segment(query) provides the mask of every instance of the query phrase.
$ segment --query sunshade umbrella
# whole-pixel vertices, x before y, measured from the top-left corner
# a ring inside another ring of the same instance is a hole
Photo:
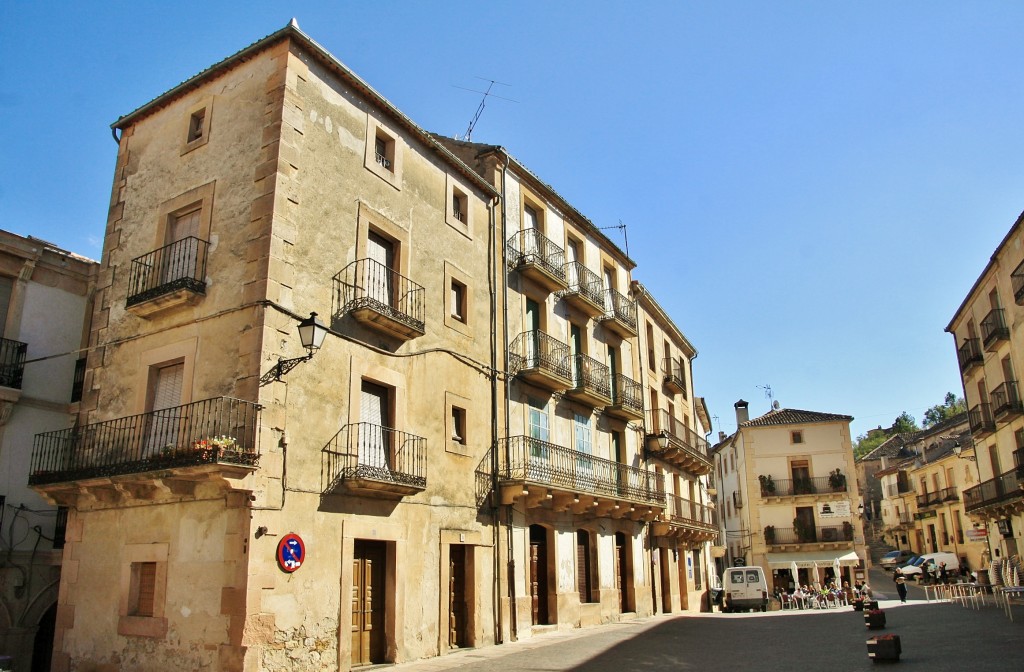
[[[841,565],[838,556],[834,560],[833,565],[835,577],[836,585],[837,588],[842,589],[841,572]]]
[[[800,586],[799,582],[798,567],[797,563],[793,560],[791,563],[790,569],[795,587],[796,589]]]

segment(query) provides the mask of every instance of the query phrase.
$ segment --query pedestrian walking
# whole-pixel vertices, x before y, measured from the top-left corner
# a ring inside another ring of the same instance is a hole
[[[906,603],[908,589],[905,582],[906,580],[901,568],[897,568],[894,572],[894,579],[901,603]]]
[[[939,567],[938,574],[938,581],[944,584],[948,584],[948,574],[946,564],[945,562],[941,562]]]

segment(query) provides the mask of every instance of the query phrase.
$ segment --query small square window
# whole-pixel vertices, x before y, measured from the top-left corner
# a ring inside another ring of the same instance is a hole
[[[157,567],[157,562],[133,562],[131,566],[131,581],[128,614],[130,616],[151,617],[155,616],[155,602]]]
[[[187,142],[191,143],[203,138],[205,131],[205,124],[206,110],[203,108],[193,113],[190,118]]]
[[[194,104],[187,110],[183,119],[182,142],[180,154],[184,155],[207,144],[211,133],[212,114],[213,110],[211,97]]]
[[[451,410],[451,440],[462,445],[466,444],[466,410],[452,405]]]
[[[463,284],[454,279],[451,281],[450,312],[451,316],[457,320],[464,323],[466,322],[466,289]]]
[[[393,172],[393,164],[394,146],[393,142],[378,134],[375,138],[375,160],[377,164],[382,166],[386,170]]]
[[[465,195],[458,191],[453,191],[452,202],[452,213],[454,218],[459,221],[465,223],[466,221],[466,204],[467,200]]]
[[[799,444],[803,443],[802,431],[791,431],[791,443],[795,444]]]

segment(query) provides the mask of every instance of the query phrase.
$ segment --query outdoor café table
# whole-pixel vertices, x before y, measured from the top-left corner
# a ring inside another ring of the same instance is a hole
[[[925,584],[921,586],[925,590],[926,601],[931,602],[932,598],[930,590],[934,592],[934,596],[937,601],[941,599],[940,595],[941,589],[946,588],[946,586],[942,584]]]
[[[1013,621],[1013,617],[1010,602],[1010,598],[1014,596],[1020,596],[1024,597],[1024,586],[1012,587],[1004,586],[999,588],[999,592],[1002,596],[1004,603],[1004,608],[1007,616]]]

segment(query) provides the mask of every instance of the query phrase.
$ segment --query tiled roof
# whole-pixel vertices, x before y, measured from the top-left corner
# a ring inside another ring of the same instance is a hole
[[[859,459],[858,461],[873,460],[877,460],[883,457],[893,458],[902,456],[903,448],[907,443],[912,434],[899,433],[890,437],[870,452]]]
[[[849,422],[853,420],[853,416],[784,408],[771,411],[755,419],[742,423],[740,427],[751,427],[827,422],[842,421]]]

